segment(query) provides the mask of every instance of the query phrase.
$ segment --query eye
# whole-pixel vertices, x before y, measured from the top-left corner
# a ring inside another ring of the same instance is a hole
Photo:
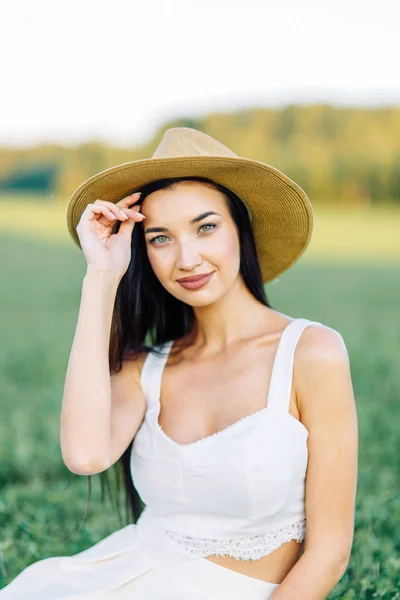
[[[156,244],[163,243],[164,240],[168,239],[167,236],[163,235],[158,235],[160,236],[156,236],[148,241],[150,242],[148,243],[152,244]],[[157,240],[161,240],[162,241],[157,241]]]
[[[217,226],[216,223],[206,223],[199,228],[202,229],[204,228],[202,227],[212,227],[212,229],[210,229],[204,233],[209,233],[207,232],[211,231]]]
[[[152,238],[149,240],[149,244],[153,244],[157,246],[163,243],[163,241],[155,241],[163,238],[167,239],[169,238],[165,235],[156,235],[156,236]],[[209,233],[218,226],[217,225],[216,223],[203,223],[205,224],[200,226],[202,227],[199,227],[199,231],[205,227],[210,227],[212,228],[207,231],[203,231],[203,233]]]

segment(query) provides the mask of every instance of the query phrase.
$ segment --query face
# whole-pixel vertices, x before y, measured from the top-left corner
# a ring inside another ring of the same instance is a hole
[[[222,298],[232,287],[239,275],[240,259],[239,239],[236,226],[230,214],[225,197],[217,190],[201,182],[186,181],[180,182],[169,188],[156,191],[148,195],[141,205],[141,211],[146,217],[143,223],[149,261],[157,277],[166,290],[180,300],[195,307],[208,305]],[[199,281],[178,281],[184,278],[192,278],[199,275],[208,275]]]

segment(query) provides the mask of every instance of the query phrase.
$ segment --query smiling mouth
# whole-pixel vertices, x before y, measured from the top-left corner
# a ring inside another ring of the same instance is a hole
[[[210,276],[213,272],[208,273],[192,276],[186,277],[181,278],[177,280],[179,283],[183,282],[187,282],[198,281],[205,278],[206,277]]]
[[[203,274],[195,276],[182,278],[177,280],[180,285],[186,289],[192,290],[196,290],[203,287],[208,284],[212,277],[215,272],[210,272],[212,273]]]

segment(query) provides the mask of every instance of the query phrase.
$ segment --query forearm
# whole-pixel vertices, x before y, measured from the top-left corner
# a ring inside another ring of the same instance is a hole
[[[69,359],[64,388],[60,427],[60,440],[63,459],[68,468],[80,471],[101,469],[102,464],[106,464],[110,447],[111,427],[111,383],[109,365],[109,347],[111,323],[116,293],[120,279],[103,272],[97,273],[88,271],[82,282],[82,296],[76,330]]]
[[[347,561],[342,561],[336,557],[328,558],[322,554],[305,553],[300,558],[281,583],[272,596],[272,600],[325,600],[328,595],[339,581],[342,577],[347,567]]]

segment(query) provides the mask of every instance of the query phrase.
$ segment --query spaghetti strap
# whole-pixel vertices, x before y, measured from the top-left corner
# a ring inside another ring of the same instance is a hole
[[[158,352],[162,352],[162,354],[150,351],[147,355],[144,361],[141,372],[140,379],[142,389],[147,401],[147,410],[157,407],[160,393],[162,373],[174,341],[173,339],[162,344],[156,345],[155,348]]]
[[[288,412],[290,403],[293,373],[294,359],[294,354],[298,340],[302,332],[307,326],[312,324],[323,326],[321,323],[303,318],[298,318],[291,322],[284,330],[281,336],[275,356],[272,370],[268,396],[267,406],[271,409],[281,412]]]

